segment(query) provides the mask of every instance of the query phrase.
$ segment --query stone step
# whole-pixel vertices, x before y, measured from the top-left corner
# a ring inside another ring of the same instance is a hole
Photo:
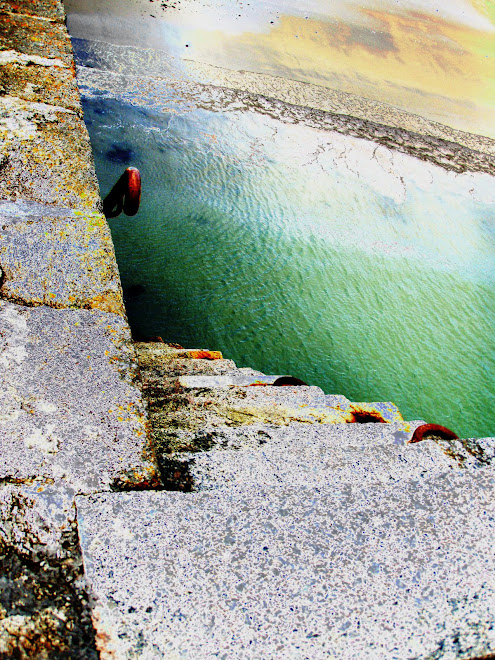
[[[167,380],[161,386],[148,390],[148,399],[151,412],[158,415],[162,413],[166,416],[171,412],[183,412],[194,413],[209,412],[224,416],[231,411],[245,412],[248,416],[268,415],[271,419],[286,418],[303,411],[305,417],[330,417],[341,416],[341,411],[329,408],[326,404],[326,396],[320,388],[300,387],[293,388],[283,387],[246,387],[240,386],[201,388],[184,387],[183,378]],[[215,378],[211,383],[217,382]]]
[[[201,359],[203,349],[188,349],[159,342],[135,343],[138,355],[144,392],[147,398],[153,437],[160,455],[175,451],[192,451],[205,450],[212,446],[232,446],[231,430],[244,426],[254,428],[238,435],[243,438],[240,444],[234,439],[234,446],[242,446],[256,444],[263,425],[279,428],[298,421],[310,424],[329,424],[403,421],[397,407],[391,402],[367,403],[353,403],[341,395],[326,395],[320,387],[308,386],[271,387],[280,375],[267,375],[249,368],[237,368],[234,362],[222,359]]]
[[[247,385],[260,383],[271,384],[281,375],[269,376],[257,370],[247,367],[237,367],[233,361],[218,357],[219,352],[202,349],[188,349],[180,348],[176,345],[157,342],[134,342],[142,375],[144,380],[151,374],[153,379],[160,375],[166,377],[196,375],[210,375],[214,376],[230,374],[237,379],[232,384]]]
[[[159,438],[161,429],[168,435],[171,428],[174,433],[178,430],[195,432],[207,429],[215,433],[222,428],[231,428],[256,424],[268,424],[274,426],[284,426],[291,422],[298,421],[310,424],[325,424],[344,423],[349,421],[349,415],[336,408],[331,408],[326,405],[326,395],[318,388],[237,387],[202,390],[195,389],[177,392],[171,385],[169,393],[149,396],[149,412],[155,439]]]
[[[192,430],[202,426],[229,427],[262,423],[285,425],[292,421],[304,421],[311,424],[327,424],[378,421],[402,421],[400,414],[392,403],[374,404],[353,404],[344,397],[336,395],[325,395],[319,387],[247,387],[230,384],[236,379],[230,375],[218,376],[191,376],[165,380],[161,385],[147,389],[150,417],[154,428],[165,427],[182,428]]]
[[[238,367],[238,371],[242,374],[248,376],[254,376],[263,377],[266,375],[262,372],[248,367]]]
[[[144,386],[150,385],[154,387],[159,387],[164,381],[164,379],[177,378],[183,376],[221,376],[233,373],[237,374],[239,371],[233,361],[225,359],[212,360],[181,358],[171,358],[164,360],[151,360],[148,363],[140,359],[139,363],[141,378]]]
[[[256,486],[250,490],[234,488],[194,493],[147,492],[111,493],[77,497],[78,526],[87,582],[93,601],[93,619],[108,658],[240,658],[244,660],[281,659],[397,660],[404,658],[480,658],[495,653],[495,603],[493,536],[494,503],[493,492],[494,472],[491,467],[439,470],[394,481],[368,478],[363,482],[357,456],[345,482],[322,481],[317,487],[300,483]],[[377,450],[375,466],[379,472],[381,452]]]
[[[146,365],[157,359],[162,360],[178,358],[215,360],[224,358],[220,351],[211,351],[207,349],[199,349],[178,347],[178,345],[158,342],[133,342],[139,361]]]
[[[302,386],[280,387],[265,386],[257,387],[238,385],[229,383],[235,378],[228,375],[219,377],[204,376],[180,377],[170,384],[177,385],[182,392],[186,392],[191,396],[201,399],[206,397],[223,402],[233,402],[244,401],[252,403],[262,403],[306,406],[315,405],[326,405],[326,396],[321,388],[313,386]]]
[[[290,425],[269,440],[261,437],[258,446],[245,446],[241,449],[213,450],[161,456],[161,472],[165,490],[201,491],[222,488],[250,488],[256,486],[305,485],[318,487],[332,483],[336,487],[345,487],[349,481],[356,480],[365,487],[369,480],[391,483],[407,479],[421,479],[428,473],[460,468],[455,456],[456,448],[454,443],[442,444],[430,440],[409,444],[412,432],[402,430],[405,425],[372,423],[324,426]],[[472,455],[466,457],[462,465],[483,465],[476,457]]]
[[[165,368],[157,369],[155,365],[143,373],[143,380],[144,386],[152,390],[153,403],[158,404],[158,400],[161,395],[167,396],[171,393],[180,390],[185,391],[206,390],[227,389],[231,391],[242,392],[239,388],[254,386],[271,386],[281,375],[267,375],[247,369],[237,369],[234,364],[226,360],[220,360],[211,362],[203,361],[180,360],[178,364],[173,364],[173,373],[168,369],[169,361],[164,362]],[[349,421],[389,421],[402,420],[400,413],[392,402],[353,403],[341,395],[325,395],[324,405],[349,413]],[[310,392],[321,395],[324,393],[319,387],[308,391],[307,386],[301,386],[274,390],[280,392],[282,398],[288,389],[297,393],[300,400]],[[261,390],[260,398],[264,398],[265,392],[268,397],[274,397],[273,390]],[[204,365],[199,369],[200,373],[195,373],[195,364]],[[185,375],[181,373],[185,368],[189,372]],[[323,401],[320,395],[318,399],[318,405]],[[192,368],[187,367],[192,364]]]
[[[352,424],[344,423],[326,424],[310,423],[294,419],[289,420],[284,424],[265,423],[256,418],[251,424],[240,423],[236,426],[220,425],[201,421],[188,427],[185,417],[175,427],[170,424],[160,424],[152,421],[154,443],[158,460],[163,471],[163,466],[172,454],[184,452],[198,452],[211,450],[242,449],[257,448],[273,441],[282,441],[286,438],[297,438],[316,432],[323,438],[328,434],[334,444],[339,436],[346,447],[346,443],[358,442],[357,446],[361,446],[365,437],[374,438],[376,434],[390,434],[399,433],[399,438],[410,438],[415,428],[424,422],[420,421],[408,422],[396,422],[384,424]],[[369,430],[365,434],[363,428]]]
[[[271,386],[275,381],[281,377],[280,375],[266,375],[259,372],[251,373],[247,373],[238,369],[227,374],[213,376],[204,374],[198,375],[184,375],[178,378],[178,382],[183,389],[198,389],[221,388],[227,388],[235,386],[243,387],[254,386]]]

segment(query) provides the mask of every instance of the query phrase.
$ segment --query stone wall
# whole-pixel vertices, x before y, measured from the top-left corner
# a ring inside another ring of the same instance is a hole
[[[104,217],[75,78],[74,63],[61,0],[0,1],[0,389],[0,553],[4,564],[0,601],[0,657],[52,657],[52,653],[68,653],[70,657],[95,655],[93,634],[85,608],[86,597],[82,589],[80,557],[74,528],[76,495],[153,486],[160,481],[147,437],[145,409],[136,380],[136,365],[109,228]]]

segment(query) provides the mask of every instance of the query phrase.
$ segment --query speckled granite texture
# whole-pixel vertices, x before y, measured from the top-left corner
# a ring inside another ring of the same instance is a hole
[[[0,527],[0,657],[33,658],[59,657],[96,658],[96,649],[82,577],[82,567],[75,524],[74,495],[118,489],[154,487],[160,482],[147,435],[145,409],[136,380],[137,366],[124,311],[121,288],[110,233],[104,217],[77,88],[70,40],[65,25],[61,0],[0,1]]]
[[[2,367],[2,387],[0,391],[0,428],[2,452],[0,463],[0,479],[21,483],[31,480],[67,482],[77,493],[155,483],[156,477],[151,451],[147,447],[144,407],[136,384],[130,333],[123,318],[116,314],[110,315],[98,310],[54,310],[43,306],[27,308],[0,301],[0,363]]]
[[[136,493],[78,497],[78,516],[86,573],[91,585],[103,658],[279,659],[389,660],[448,658],[478,658],[495,652],[494,561],[492,542],[494,528],[493,469],[485,468],[449,469],[392,478],[387,484],[372,471],[365,483],[357,475],[344,483],[300,484],[290,468],[277,486],[247,484],[241,489],[225,489],[212,493]],[[383,452],[377,446],[374,465],[379,470]]]

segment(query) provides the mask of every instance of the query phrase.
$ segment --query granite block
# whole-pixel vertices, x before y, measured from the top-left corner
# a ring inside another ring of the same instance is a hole
[[[33,202],[0,202],[0,268],[4,276],[0,284],[0,297],[22,304],[61,307],[97,308],[107,311],[124,314],[124,309],[118,273],[110,231],[103,215],[73,211],[69,209],[46,206]]]
[[[98,185],[94,171],[91,148],[86,128],[82,119],[72,111],[62,107],[27,101],[11,96],[2,96],[0,101],[0,194],[2,199],[11,201],[26,200],[55,206],[72,208],[100,213],[102,209]]]
[[[53,21],[63,22],[65,18],[65,14],[62,1],[58,0],[0,0],[0,12],[5,12],[15,14],[23,14],[27,16],[46,18]]]
[[[248,486],[311,485],[316,488],[336,486],[343,487],[350,481],[358,481],[364,485],[370,481],[390,484],[413,478],[420,479],[433,472],[462,469],[457,461],[432,439],[409,445],[410,433],[398,429],[396,424],[382,424],[309,426],[292,424],[272,440],[261,437],[258,445],[245,446],[241,449],[232,449],[179,453],[169,456],[161,455],[161,471],[166,490],[203,491],[224,488],[244,488]],[[472,457],[461,466],[483,464]]]
[[[451,470],[389,484],[350,479],[345,485],[258,487],[189,494],[160,492],[105,494],[77,498],[78,525],[86,575],[93,597],[93,616],[101,659],[153,658],[295,659],[382,660],[476,658],[495,652],[495,557],[491,548],[495,524],[494,471],[487,467],[477,469]]]
[[[291,443],[316,433],[320,439],[328,438],[329,443],[345,446],[352,445],[360,447],[367,444],[380,444],[380,438],[388,437],[393,441],[395,432],[402,443],[410,439],[415,428],[424,422],[419,421],[409,422],[396,422],[384,424],[312,423],[295,419],[286,419],[284,424],[255,420],[251,420],[251,424],[225,425],[206,424],[195,429],[187,428],[185,422],[182,427],[175,427],[171,424],[159,426],[155,421],[166,420],[150,411],[156,450],[158,459],[164,464],[175,455],[183,452],[190,453],[217,450],[221,451],[235,449],[255,449],[275,441]],[[192,419],[191,426],[195,423]]]
[[[64,23],[60,21],[52,21],[20,13],[12,12],[10,13],[0,13],[0,33],[2,37],[2,49],[11,49],[29,55],[36,55],[49,58],[59,58],[68,66],[73,67],[72,45]]]
[[[121,316],[96,310],[58,310],[46,307],[24,307],[0,300],[0,480],[17,483],[35,479],[63,481],[77,492],[91,492],[113,488],[147,487],[156,485],[159,481],[152,451],[147,439],[145,414],[140,391],[133,379],[137,369],[127,324]]]
[[[40,56],[23,54],[13,50],[5,50],[0,52],[0,88],[4,94],[22,99],[27,101],[44,103],[70,109],[82,117],[82,111],[79,93],[74,73],[71,67],[58,58],[45,58]]]

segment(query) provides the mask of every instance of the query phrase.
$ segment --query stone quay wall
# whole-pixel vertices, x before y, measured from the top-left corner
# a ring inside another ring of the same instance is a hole
[[[120,281],[109,229],[104,216],[75,76],[75,68],[61,0],[0,1],[0,505],[0,550],[3,586],[0,601],[0,657],[49,657],[56,652],[89,658],[96,652],[81,582],[82,569],[75,528],[75,495],[155,487],[160,478],[148,439],[145,407],[136,379],[137,365],[124,308]]]

